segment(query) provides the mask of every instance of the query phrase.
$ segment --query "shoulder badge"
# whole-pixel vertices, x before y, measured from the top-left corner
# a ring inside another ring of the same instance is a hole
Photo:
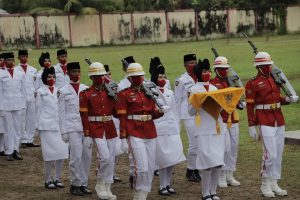
[[[57,97],[59,97],[61,93],[61,91],[59,89],[57,92]]]
[[[175,86],[178,86],[179,84],[179,80],[176,80],[175,82]]]

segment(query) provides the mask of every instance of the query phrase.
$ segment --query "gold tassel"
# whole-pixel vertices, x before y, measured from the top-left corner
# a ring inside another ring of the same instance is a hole
[[[196,126],[198,126],[199,127],[201,123],[201,119],[199,109],[196,113],[195,118],[195,122]]]
[[[218,136],[220,134],[221,130],[220,131],[220,126],[217,120],[216,123],[216,129]]]
[[[232,124],[231,116],[233,115],[229,114],[227,122],[227,127],[230,128],[231,128]]]
[[[237,111],[235,110],[233,113],[233,118],[235,121],[239,121],[239,115]]]

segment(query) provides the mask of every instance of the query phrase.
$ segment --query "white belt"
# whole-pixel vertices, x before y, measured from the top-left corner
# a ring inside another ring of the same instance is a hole
[[[89,121],[96,122],[102,122],[111,121],[112,120],[112,116],[90,116],[88,117]]]
[[[255,108],[258,109],[273,110],[274,110],[281,107],[281,105],[278,101],[278,103],[270,104],[266,104],[256,105]]]
[[[152,116],[150,115],[128,115],[127,119],[129,119],[141,121],[148,121],[152,120]]]

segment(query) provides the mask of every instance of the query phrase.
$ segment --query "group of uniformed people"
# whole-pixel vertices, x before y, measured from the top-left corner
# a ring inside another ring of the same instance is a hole
[[[42,53],[39,59],[40,72],[28,64],[28,50],[18,51],[19,65],[15,67],[14,54],[10,52],[0,54],[0,153],[10,161],[23,159],[19,152],[20,143],[23,147],[34,147],[39,146],[33,142],[36,130],[40,138],[45,169],[45,188],[51,189],[64,188],[61,175],[64,159],[69,158],[70,184],[70,194],[81,196],[93,193],[88,187],[88,179],[92,156],[92,147],[95,143],[98,161],[96,190],[98,198],[112,200],[118,198],[112,193],[111,185],[116,179],[114,173],[117,156],[127,152],[130,165],[130,181],[134,190],[134,200],[145,200],[150,192],[155,169],[159,171],[160,186],[158,193],[165,196],[177,193],[171,185],[172,171],[175,165],[187,160],[186,178],[193,182],[202,182],[202,200],[218,200],[217,187],[239,186],[240,182],[232,176],[236,169],[239,135],[239,119],[237,111],[227,112],[213,95],[220,94],[227,97],[223,100],[229,102],[242,96],[231,91],[227,80],[230,66],[227,58],[220,56],[213,61],[213,68],[216,76],[212,79],[209,59],[197,60],[195,53],[184,55],[183,62],[186,72],[176,79],[173,93],[166,75],[166,70],[158,57],[151,58],[149,70],[151,76],[149,80],[144,77],[145,72],[141,64],[137,63],[132,56],[122,59],[122,68],[126,75],[118,85],[112,80],[109,67],[99,62],[89,63],[88,76],[93,81],[90,87],[80,83],[81,70],[79,62],[67,62],[67,51],[63,49],[57,51],[58,64],[52,65],[49,52]],[[247,108],[248,123],[250,136],[254,138],[260,135],[263,145],[261,193],[266,197],[283,196],[287,195],[287,191],[280,188],[277,183],[281,176],[281,166],[285,129],[281,106],[298,100],[298,96],[284,97],[280,94],[280,88],[270,75],[273,62],[269,54],[265,52],[259,52],[255,57],[254,65],[258,71],[257,76],[246,83],[246,102],[240,101],[233,106],[239,109]],[[180,127],[181,119],[185,127],[189,142],[187,159],[183,153],[183,147],[180,135]],[[51,169],[55,165],[55,175],[51,177]],[[256,127],[260,127],[258,133]]]

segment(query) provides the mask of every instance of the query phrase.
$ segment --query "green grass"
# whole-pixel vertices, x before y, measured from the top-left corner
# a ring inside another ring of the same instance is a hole
[[[242,38],[236,38],[227,43],[226,39],[205,41],[174,43],[142,45],[126,46],[117,46],[93,48],[76,48],[68,49],[69,57],[69,62],[74,61],[80,61],[82,68],[82,83],[91,84],[87,74],[88,65],[84,62],[84,58],[91,58],[92,61],[98,61],[104,64],[109,64],[111,68],[113,79],[117,82],[123,78],[124,74],[121,69],[121,58],[129,55],[133,55],[137,62],[142,64],[149,78],[148,68],[151,57],[159,56],[166,69],[169,80],[173,83],[178,76],[184,72],[183,61],[183,54],[196,53],[198,58],[209,58],[210,62],[213,63],[213,55],[210,49],[210,44],[213,43],[214,47],[218,50],[219,54],[227,57],[230,61],[231,66],[236,70],[241,77],[244,83],[257,74],[253,64],[254,54],[246,41]],[[300,35],[288,35],[284,36],[277,36],[271,37],[267,43],[264,37],[255,37],[253,39],[259,50],[266,51],[270,53],[276,65],[284,71],[294,87],[298,95],[300,94]],[[259,186],[259,177],[261,154],[261,143],[252,141],[248,135],[247,126],[247,119],[245,111],[239,111],[241,120],[240,127],[240,139],[238,165],[237,175],[243,184],[254,189],[244,189],[240,196],[248,196],[240,199],[251,199],[251,194],[257,194]],[[283,161],[283,179],[281,183],[290,191],[288,199],[292,199],[299,195],[300,189],[300,146],[292,145],[286,145]],[[300,104],[298,103],[283,107],[286,123],[286,130],[300,130],[300,125],[299,120]],[[34,66],[38,66],[38,57],[43,50],[30,50],[30,63]],[[182,127],[182,138],[186,151],[188,143],[186,133]],[[56,64],[56,49],[50,49],[53,64]],[[229,195],[225,199],[237,199]],[[223,195],[228,195],[225,191]],[[260,197],[256,195],[255,199]]]

